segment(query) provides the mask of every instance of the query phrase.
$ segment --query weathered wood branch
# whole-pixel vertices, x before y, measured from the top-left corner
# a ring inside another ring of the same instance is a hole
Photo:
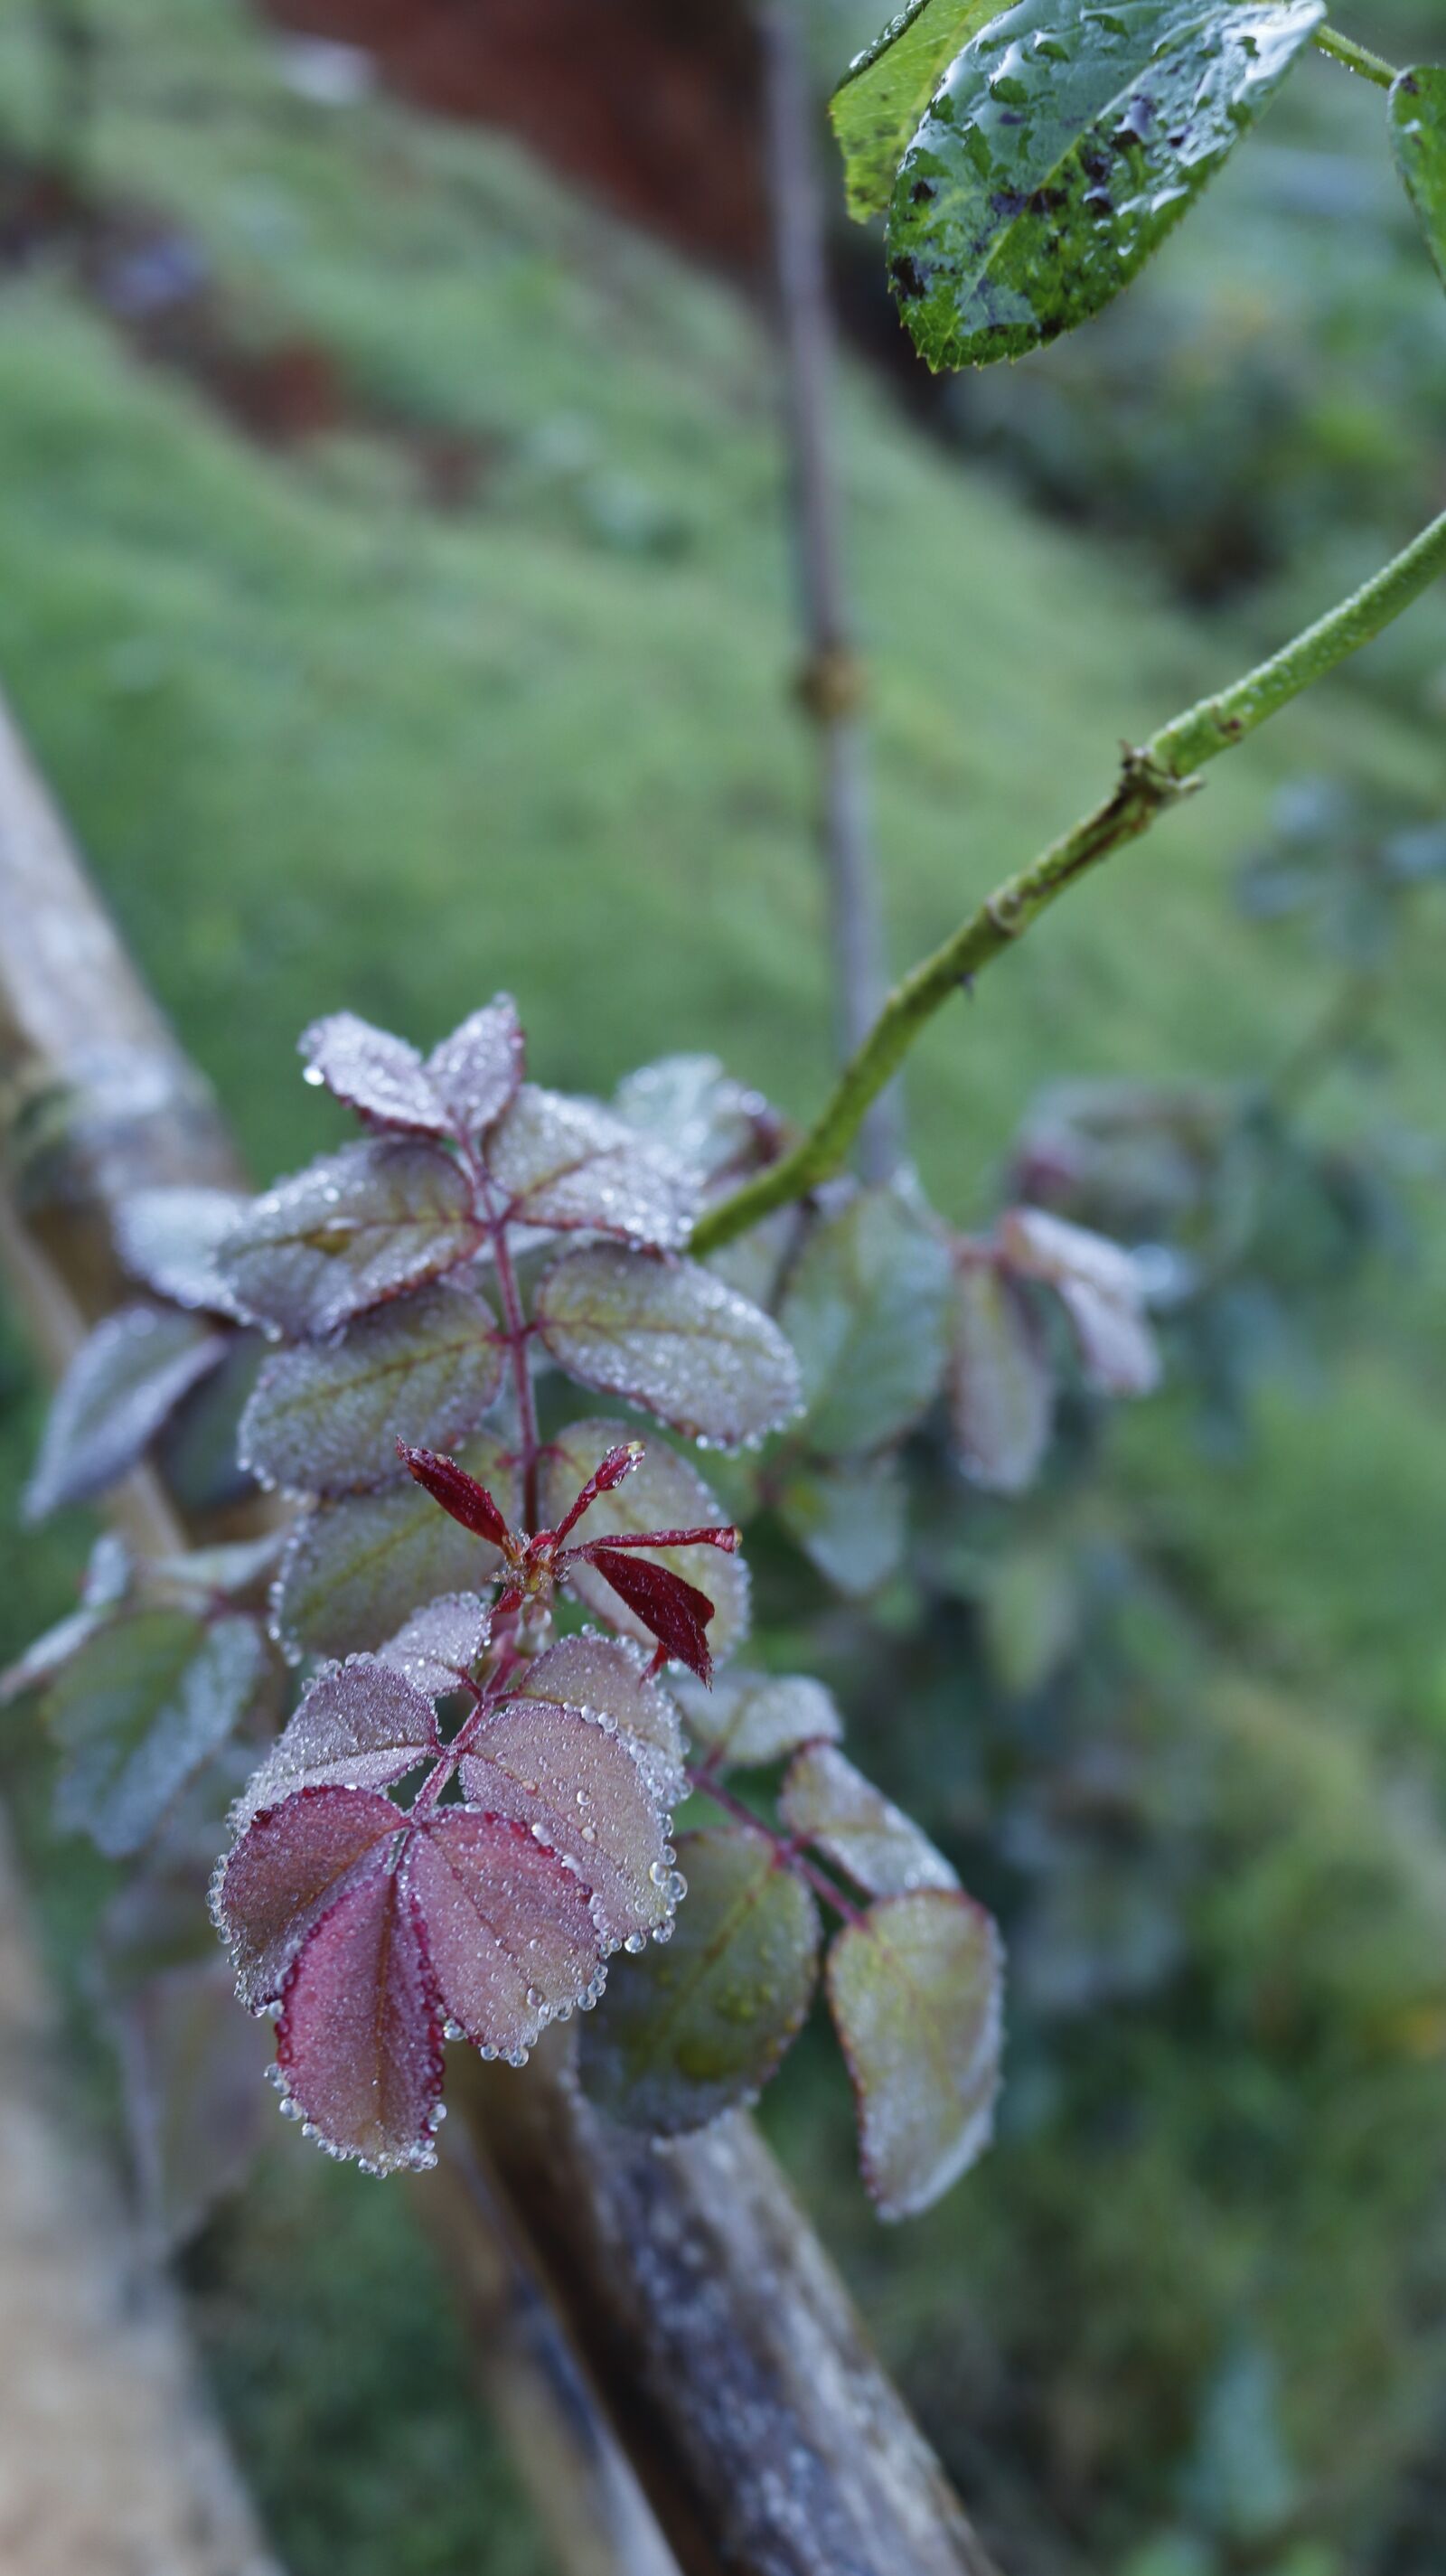
[[[442,2166],[416,2186],[442,2237],[498,2405],[570,2575],[724,2576],[989,2576],[988,2562],[933,2456],[873,2356],[843,2288],[753,2124],[740,2116],[663,2151],[604,2126],[571,2086],[564,2048],[549,2045],[523,2075],[467,2060],[456,2065]],[[144,991],[0,708],[0,1120],[11,1220],[0,1254],[34,1310],[90,1318],[119,1293],[109,1220],[127,1190],[165,1179],[234,1180],[235,1160],[217,1109]]]

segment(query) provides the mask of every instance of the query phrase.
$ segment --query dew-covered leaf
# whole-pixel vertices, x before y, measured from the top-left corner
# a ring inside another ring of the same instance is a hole
[[[526,1823],[548,1848],[569,1860],[592,1897],[594,1918],[609,1947],[655,1929],[672,1911],[671,1873],[667,1857],[666,1819],[627,1737],[572,1707],[529,1696],[503,1701],[487,1719],[461,1763],[461,1782],[469,1805]]]
[[[115,1216],[115,1241],[119,1258],[129,1272],[158,1295],[179,1306],[235,1317],[239,1313],[234,1296],[217,1265],[216,1254],[245,1214],[250,1203],[245,1195],[217,1188],[182,1185],[151,1188],[130,1194],[120,1203]]]
[[[211,1958],[169,1968],[135,1989],[117,2009],[115,2019],[128,2124],[149,2236],[157,2251],[172,2252],[192,2239],[224,2196],[239,2184],[261,2142],[267,2096],[260,2081],[271,2052],[269,2032],[234,2008],[231,1975],[214,1949]],[[194,1909],[204,1925],[203,1906]]]
[[[683,1745],[676,1704],[669,1690],[647,1675],[647,1657],[631,1639],[602,1637],[589,1630],[551,1646],[526,1667],[517,1695],[556,1702],[616,1726],[628,1739],[658,1804],[667,1810],[679,1802],[683,1791]]]
[[[944,75],[897,171],[889,218],[889,262],[892,287],[915,343],[931,366],[955,368],[1019,355],[1092,317],[1111,301],[1159,245],[1259,114],[1324,15],[1323,0],[1119,0],[1107,10],[1088,0],[1022,0],[975,34]]]
[[[1047,1283],[1059,1295],[1074,1327],[1086,1376],[1104,1392],[1121,1396],[1149,1394],[1159,1382],[1159,1351],[1144,1314],[1143,1284],[1139,1265],[1131,1254],[1107,1238],[1034,1207],[1009,1210],[1000,1222],[997,1239],[1006,1262],[1019,1274]]]
[[[291,1336],[323,1335],[367,1308],[421,1284],[456,1265],[479,1241],[467,1182],[459,1164],[440,1147],[422,1141],[383,1139],[356,1143],[318,1161],[258,1198],[217,1255],[224,1275],[248,1315]]]
[[[668,1660],[680,1662],[706,1685],[712,1681],[712,1660],[706,1633],[715,1608],[712,1599],[667,1566],[621,1550],[597,1546],[589,1562],[656,1641]]]
[[[270,1346],[258,1329],[227,1330],[223,1357],[217,1365],[183,1396],[158,1433],[152,1461],[173,1502],[186,1517],[225,1510],[255,1494],[254,1481],[238,1457],[239,1425]]]
[[[825,1971],[829,2001],[854,2086],[865,2180],[884,2218],[901,2218],[924,2210],[940,2197],[988,2144],[999,2074],[1002,2019],[1002,1963],[997,1933],[988,1915],[961,1892],[927,1889],[875,1901],[859,1923],[846,1925],[833,1942]]]
[[[845,165],[848,208],[859,222],[888,209],[899,164],[944,71],[966,43],[1000,13],[996,0],[912,0],[854,60],[830,102],[830,115]]]
[[[681,1680],[674,1686],[692,1741],[721,1767],[745,1767],[770,1764],[805,1743],[836,1740],[843,1728],[833,1696],[820,1682],[806,1675],[776,1675],[735,1669],[719,1677],[710,1691],[692,1680]]]
[[[850,1598],[863,1598],[880,1588],[898,1569],[903,1559],[906,1534],[906,1493],[896,1462],[889,1458],[803,1463],[789,1470],[774,1497],[777,1515],[828,1582]]]
[[[286,1979],[276,2052],[290,2098],[329,2146],[381,2172],[433,2160],[432,2140],[443,2075],[441,2017],[417,1899],[401,1871],[388,1868],[383,1851],[375,1846],[306,1937]]]
[[[1054,1380],[1037,1322],[1018,1289],[992,1264],[970,1264],[958,1270],[953,1293],[948,1391],[954,1450],[965,1476],[984,1491],[1010,1495],[1024,1491],[1038,1472],[1049,1438],[1053,1414]]]
[[[441,1596],[416,1612],[380,1650],[379,1660],[402,1674],[419,1690],[431,1696],[441,1696],[456,1690],[462,1677],[470,1672],[490,1634],[490,1609],[477,1593],[463,1592]]]
[[[624,1079],[614,1096],[614,1110],[628,1125],[666,1148],[706,1193],[734,1183],[775,1151],[779,1122],[762,1095],[729,1076],[716,1056],[680,1054],[641,1068]]]
[[[672,1250],[685,1245],[697,1212],[698,1191],[683,1167],[664,1148],[642,1137],[623,1120],[596,1105],[524,1084],[488,1139],[486,1162],[500,1205],[517,1222],[547,1230],[584,1230]]]
[[[501,1383],[502,1355],[493,1338],[497,1319],[475,1289],[442,1282],[353,1320],[333,1341],[297,1345],[274,1356],[263,1371],[240,1426],[240,1455],[262,1482],[298,1491],[337,1493],[391,1481],[397,1472],[396,1440],[444,1449],[472,1430],[491,1404]]]
[[[504,993],[473,1013],[434,1049],[427,1068],[430,1081],[443,1105],[453,1131],[471,1141],[490,1126],[512,1099],[522,1078],[524,1059],[523,1035],[513,1001]]]
[[[873,1896],[895,1896],[923,1888],[954,1888],[958,1883],[955,1871],[919,1827],[877,1789],[832,1743],[815,1743],[798,1751],[780,1790],[779,1811],[784,1822]]]
[[[183,1395],[224,1357],[226,1340],[196,1316],[137,1304],[108,1317],[87,1337],[68,1367],[53,1400],[35,1469],[24,1497],[25,1517],[34,1523],[62,1506],[85,1500],[105,1490],[133,1467]]]
[[[307,1065],[307,1080],[325,1084],[337,1099],[375,1125],[433,1135],[445,1133],[447,1122],[418,1050],[403,1039],[378,1028],[351,1011],[343,1011],[312,1022],[297,1043]]]
[[[760,1439],[794,1415],[799,1399],[798,1363],[773,1320],[703,1268],[686,1260],[668,1262],[615,1246],[599,1245],[568,1253],[545,1274],[537,1290],[535,1314],[544,1345],[559,1366],[583,1383],[636,1403],[679,1431],[729,1448]]]
[[[403,1873],[423,1909],[428,1949],[446,2012],[475,2046],[508,2057],[527,2050],[549,2020],[585,2002],[600,1986],[599,1935],[584,1882],[519,1821],[452,1805],[434,1810],[410,1835]]]
[[[1392,86],[1389,104],[1392,144],[1396,162],[1442,282],[1446,285],[1446,68],[1427,66],[1404,70]]]
[[[751,1829],[734,1827],[685,1834],[677,1851],[688,1888],[671,1941],[613,1976],[603,2005],[581,2035],[580,2066],[585,2089],[604,2111],[625,2125],[665,2136],[687,2132],[756,2097],[772,2076],[806,2017],[816,1980],[819,1924],[811,1892],[777,1860],[772,1843]]]
[[[792,1273],[778,1318],[801,1364],[807,1446],[826,1455],[873,1450],[906,1432],[937,1392],[943,1376],[951,1263],[947,1246],[919,1212],[895,1189],[861,1190],[839,1213],[814,1227]]]
[[[46,1701],[46,1715],[68,1758],[57,1789],[56,1816],[62,1830],[85,1830],[108,1857],[124,1857],[142,1847],[187,1782],[228,1737],[254,1701],[266,1673],[266,1649],[257,1621],[240,1613],[209,1622],[181,1610],[147,1609],[125,1615],[102,1630],[59,1672]]]
[[[433,1700],[403,1672],[371,1655],[359,1654],[320,1671],[247,1788],[237,1810],[237,1822],[280,1802],[301,1788],[341,1785],[370,1789],[387,1788],[442,1750]]]
[[[238,1997],[253,2010],[279,1998],[289,1970],[306,1938],[344,1888],[359,1865],[408,1822],[388,1798],[368,1790],[319,1786],[288,1797],[277,1807],[259,1811],[240,1834],[217,1879],[213,1899],[214,1919],[236,1966]]]
[[[634,1473],[614,1489],[597,1497],[572,1532],[572,1544],[669,1528],[694,1528],[724,1519],[709,1488],[690,1462],[654,1439]],[[655,1551],[651,1561],[668,1567],[715,1604],[707,1638],[714,1662],[721,1665],[748,1631],[749,1579],[743,1559],[702,1544]],[[587,1419],[567,1426],[543,1454],[540,1502],[545,1522],[555,1525],[609,1449],[634,1436],[630,1425],[605,1419]],[[653,1634],[600,1575],[584,1561],[568,1566],[568,1587],[591,1609],[627,1635],[651,1647]]]
[[[493,1581],[500,1561],[495,1550],[443,1513],[427,1493],[406,1476],[385,1490],[322,1503],[295,1524],[276,1588],[277,1631],[289,1654],[339,1655],[382,1646],[411,1614],[444,1593],[470,1589]],[[499,1444],[483,1437],[464,1446],[461,1460],[492,1489],[505,1511],[515,1518],[519,1503],[514,1477]]]

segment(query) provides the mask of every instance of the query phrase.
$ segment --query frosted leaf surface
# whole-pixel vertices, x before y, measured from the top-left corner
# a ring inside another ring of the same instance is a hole
[[[957,1888],[957,1875],[929,1838],[830,1742],[808,1746],[796,1755],[780,1791],[779,1812],[784,1822],[873,1896],[895,1896],[923,1888]]]
[[[289,1654],[339,1655],[382,1646],[411,1614],[441,1595],[491,1582],[500,1563],[496,1550],[451,1519],[408,1477],[381,1491],[322,1503],[295,1524],[278,1580],[275,1608],[278,1633]],[[489,1486],[504,1510],[514,1519],[520,1504],[515,1477],[498,1443],[484,1437],[466,1443],[460,1461]]]
[[[356,1867],[405,1826],[406,1820],[387,1798],[370,1791],[325,1786],[286,1798],[277,1808],[259,1811],[239,1837],[218,1878],[214,1901],[216,1925],[232,1954],[239,1998],[253,2009],[279,1998],[288,1972],[304,1940],[345,1887]]]
[[[599,1245],[568,1253],[540,1281],[534,1310],[545,1348],[561,1368],[582,1382],[637,1404],[684,1434],[732,1447],[759,1440],[794,1416],[799,1400],[798,1368],[792,1350],[772,1320],[705,1269],[687,1261],[665,1262],[618,1247]]]
[[[46,1716],[69,1757],[57,1787],[56,1818],[62,1830],[84,1830],[109,1858],[130,1855],[145,1843],[188,1781],[235,1729],[261,1687],[267,1652],[256,1621],[238,1613],[208,1623],[182,1610],[136,1611],[109,1624],[64,1668],[50,1690]]]
[[[184,1395],[225,1356],[226,1340],[197,1317],[137,1304],[108,1317],[91,1332],[71,1362],[53,1399],[36,1466],[24,1498],[25,1519],[35,1522],[61,1507],[98,1495],[131,1469]]]
[[[619,1085],[613,1104],[619,1118],[669,1151],[705,1191],[727,1176],[736,1178],[764,1158],[759,1146],[773,1116],[764,1097],[729,1076],[717,1056],[675,1055],[634,1071]]]
[[[417,1903],[403,1877],[373,1852],[307,1938],[288,1977],[277,2036],[278,2058],[291,2098],[329,2145],[383,2173],[428,2157],[443,2073],[440,2015]]]
[[[1019,1273],[1045,1282],[1059,1294],[1074,1328],[1087,1378],[1104,1392],[1120,1396],[1146,1395],[1159,1383],[1159,1351],[1145,1317],[1141,1269],[1131,1254],[1106,1238],[1035,1208],[1018,1208],[1005,1213],[997,1234],[1005,1257]]]
[[[873,1450],[901,1435],[917,1419],[940,1387],[945,1362],[945,1325],[951,1274],[949,1250],[911,1204],[895,1189],[860,1191],[837,1216],[821,1221],[810,1234],[790,1278],[778,1318],[800,1361],[808,1446],[826,1454]]]
[[[550,1849],[570,1860],[593,1899],[594,1918],[605,1941],[614,1947],[635,1933],[652,1931],[672,1910],[666,1849],[666,1821],[627,1737],[570,1707],[530,1696],[502,1703],[486,1722],[460,1766],[463,1790],[470,1805],[527,1823]]]
[[[476,1290],[443,1282],[354,1319],[332,1342],[299,1344],[272,1357],[263,1371],[240,1424],[242,1461],[265,1483],[301,1492],[336,1493],[390,1482],[397,1473],[396,1440],[444,1450],[472,1430],[494,1400],[502,1380],[502,1353],[493,1339],[497,1318]]]
[[[355,1655],[342,1664],[325,1667],[312,1684],[239,1802],[234,1819],[237,1823],[303,1789],[337,1785],[374,1789],[390,1786],[442,1749],[432,1700],[402,1672],[369,1655]]]
[[[646,1678],[646,1655],[632,1640],[603,1638],[589,1631],[554,1644],[528,1666],[516,1696],[551,1701],[592,1715],[617,1727],[627,1738],[657,1803],[666,1809],[678,1803],[683,1793],[683,1741],[674,1697],[659,1682]]]
[[[805,2018],[816,1983],[819,1924],[812,1896],[793,1874],[777,1865],[772,1844],[749,1829],[731,1828],[684,1834],[677,1853],[689,1888],[672,1939],[614,1977],[602,2006],[580,2034],[580,2070],[586,2092],[607,2114],[628,2126],[664,2135],[685,2133],[756,2097],[778,2066]]]
[[[906,1492],[895,1461],[887,1456],[874,1460],[842,1460],[804,1464],[787,1472],[774,1498],[777,1515],[826,1579],[839,1591],[854,1599],[872,1594],[898,1570],[903,1558],[906,1536]]]
[[[583,1882],[521,1823],[455,1806],[435,1809],[410,1837],[403,1872],[425,1913],[428,1947],[445,2010],[475,2045],[507,2054],[527,2049],[558,2010],[578,2006],[595,1988],[599,1972],[599,1937]]]
[[[654,1439],[635,1472],[611,1492],[598,1496],[574,1528],[570,1544],[657,1529],[706,1526],[724,1519],[709,1488],[690,1462]],[[744,1560],[706,1545],[655,1550],[655,1559],[707,1594],[715,1606],[707,1637],[715,1663],[721,1664],[747,1632],[749,1608],[748,1574]],[[541,1472],[541,1509],[548,1524],[557,1522],[608,1450],[636,1435],[628,1424],[593,1417],[567,1426],[544,1453]],[[592,1610],[625,1635],[651,1647],[653,1635],[591,1566],[576,1563],[567,1569],[567,1587]]]
[[[487,1169],[508,1210],[521,1223],[549,1230],[586,1230],[668,1250],[685,1244],[697,1213],[698,1191],[684,1169],[665,1149],[640,1137],[633,1128],[597,1105],[524,1084],[487,1142]]]
[[[165,1186],[134,1192],[121,1201],[115,1220],[115,1244],[124,1267],[158,1295],[177,1305],[235,1317],[239,1313],[233,1293],[217,1267],[216,1254],[251,1205],[246,1195],[221,1189],[187,1186]]]
[[[470,1672],[490,1634],[490,1608],[475,1592],[460,1592],[442,1596],[418,1611],[380,1650],[380,1661],[402,1674],[421,1692],[438,1697],[456,1690],[461,1676]]]
[[[289,1336],[323,1335],[367,1308],[437,1276],[463,1259],[478,1240],[467,1183],[458,1164],[441,1148],[422,1142],[386,1139],[357,1143],[320,1160],[257,1199],[217,1256],[223,1273],[246,1312]]]
[[[949,1405],[955,1453],[965,1475],[984,1491],[1013,1495],[1027,1488],[1039,1469],[1049,1438],[1053,1413],[1053,1376],[1036,1322],[1019,1291],[992,1264],[962,1267],[955,1280],[951,1322]]]
[[[690,1679],[680,1678],[674,1688],[693,1742],[727,1768],[769,1764],[807,1742],[836,1740],[843,1730],[833,1695],[810,1675],[779,1676],[735,1669],[719,1677],[710,1691]]]
[[[512,1099],[522,1078],[525,1045],[515,1006],[509,995],[497,995],[491,1003],[473,1013],[436,1047],[428,1063],[428,1076],[454,1130],[471,1140],[492,1124]]]
[[[1003,1969],[997,1933],[989,1917],[962,1893],[927,1889],[874,1902],[859,1925],[846,1925],[833,1941],[826,1969],[830,2005],[854,2085],[865,2181],[884,2218],[902,2218],[931,2206],[988,2144],[999,2075]]]

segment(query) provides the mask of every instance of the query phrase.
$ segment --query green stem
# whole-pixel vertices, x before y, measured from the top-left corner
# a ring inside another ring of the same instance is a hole
[[[1326,24],[1314,33],[1313,42],[1317,49],[1375,86],[1390,90],[1398,76],[1396,69],[1382,57],[1339,33]]]
[[[842,1168],[866,1110],[899,1068],[919,1033],[945,1002],[1023,934],[1063,891],[1123,844],[1141,835],[1186,792],[1197,771],[1236,744],[1388,626],[1446,569],[1445,512],[1368,584],[1234,685],[1181,714],[1138,749],[1127,749],[1117,785],[1110,797],[1023,870],[999,886],[932,955],[923,960],[891,993],[867,1037],[848,1062],[819,1118],[792,1150],[706,1213],[694,1229],[691,1249],[700,1255],[727,1243],[776,1209],[805,1195]]]

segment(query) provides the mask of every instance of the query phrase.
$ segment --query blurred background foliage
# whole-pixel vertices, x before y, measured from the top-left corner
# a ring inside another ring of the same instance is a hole
[[[919,1816],[1003,1917],[1013,1957],[1007,2090],[996,2152],[927,2220],[881,2232],[861,2200],[838,2067],[809,2037],[765,2112],[926,2426],[1014,2576],[1430,2576],[1446,2511],[1446,1666],[1438,1536],[1446,1494],[1440,1054],[1446,602],[1435,598],[1076,899],[919,1049],[908,1103],[922,1175],[951,1221],[982,1222],[1009,1185],[1154,1249],[1167,1392],[1106,1422],[1077,1397],[1043,1485],[1018,1506],[968,1495],[927,1431],[910,1450],[910,1563],[866,1604],[839,1603],[777,1529],[760,1532],[760,1620],[771,1659],[835,1683],[859,1761]],[[769,343],[747,204],[719,192],[712,132],[623,220],[517,138],[400,103],[367,70],[224,0],[137,0],[98,16],[92,112],[60,130],[38,13],[11,2],[0,27],[0,672],[143,966],[227,1105],[258,1175],[296,1166],[328,1133],[292,1051],[303,1022],[343,1003],[428,1040],[501,984],[520,996],[542,1079],[607,1090],[637,1057],[706,1044],[792,1111],[819,1097],[828,1025]],[[1101,324],[1021,368],[936,388],[902,361],[869,242],[838,245],[853,350],[839,404],[854,573],[873,675],[878,817],[893,954],[902,963],[1101,788],[1119,736],[1134,738],[1332,596],[1440,501],[1446,481],[1446,312],[1389,174],[1377,96],[1313,61],[1147,278]],[[505,2463],[477,2432],[456,2335],[407,2203],[276,2138],[258,2180],[187,2258],[219,2392],[282,2553],[293,2570],[541,2572]],[[45,1758],[21,1719],[3,1758],[104,2117],[111,2086],[73,1970],[103,1874],[44,1833]],[[6,1651],[68,1599],[90,1530],[77,1513],[20,1546],[0,1617]],[[19,1490],[41,1402],[14,1332],[0,1345],[5,1493]],[[1407,60],[1437,12],[1379,0],[1349,30]],[[335,1],[292,17],[387,48],[397,11]],[[870,11],[816,1],[821,66],[872,32]],[[677,12],[674,39],[709,56],[730,13]],[[615,4],[644,80],[656,10]],[[73,221],[75,177],[102,214]]]

